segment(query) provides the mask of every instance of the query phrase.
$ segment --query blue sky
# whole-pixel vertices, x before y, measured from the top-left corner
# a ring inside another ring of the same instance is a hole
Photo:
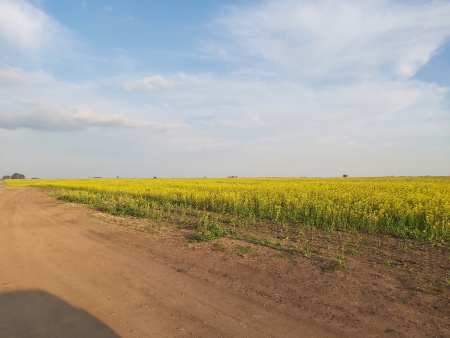
[[[352,0],[288,0],[242,1],[210,0],[186,1],[0,0],[0,176],[19,171],[30,177],[154,177],[291,176],[325,176],[450,175],[450,9],[450,1]]]

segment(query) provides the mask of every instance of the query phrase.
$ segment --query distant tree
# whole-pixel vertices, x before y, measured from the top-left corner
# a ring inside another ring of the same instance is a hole
[[[347,174],[343,174],[344,179],[345,178],[349,176]]]
[[[11,179],[25,179],[25,176],[22,174],[18,173],[14,173],[11,177]]]
[[[7,175],[6,175],[2,177],[3,180],[10,179],[11,179],[11,176]]]

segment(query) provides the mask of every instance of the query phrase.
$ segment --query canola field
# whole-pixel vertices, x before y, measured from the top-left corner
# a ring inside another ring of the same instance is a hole
[[[7,184],[13,186],[39,186],[52,187],[52,193],[60,199],[87,204],[109,213],[131,215],[141,217],[164,218],[165,215],[188,212],[212,212],[254,222],[268,221],[281,227],[300,227],[307,226],[326,230],[357,231],[390,235],[396,237],[438,242],[447,242],[450,237],[450,177],[405,177],[343,178],[249,178],[197,179],[63,179],[41,180],[6,180]],[[242,224],[250,224],[244,220]]]

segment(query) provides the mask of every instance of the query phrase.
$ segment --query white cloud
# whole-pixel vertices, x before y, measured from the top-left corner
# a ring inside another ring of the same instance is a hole
[[[301,77],[313,77],[341,79],[346,78],[370,79],[376,77],[392,76],[398,78],[409,78],[415,74],[420,67],[427,63],[438,48],[450,35],[450,3],[446,1],[416,2],[404,2],[385,0],[352,1],[308,0],[303,1],[291,0],[268,0],[261,6],[238,7],[230,11],[218,21],[228,32],[230,40],[229,53],[240,55],[257,57]]]
[[[120,76],[110,80],[111,83],[123,83],[123,89],[127,91],[137,91],[152,92],[160,89],[167,88],[171,88],[176,86],[188,84],[189,85],[200,85],[201,83],[200,77],[192,74],[180,73],[174,75],[163,75],[159,74],[151,76],[145,76],[138,78],[131,78],[127,75]]]
[[[301,152],[308,148],[323,154],[336,152],[341,153],[347,151],[350,144],[353,148],[370,153],[379,150],[386,143],[394,144],[401,148],[406,147],[418,146],[426,140],[437,148],[443,148],[449,140],[450,121],[447,104],[449,88],[413,81],[370,81],[333,85],[317,88],[291,81],[279,80],[272,82],[251,81],[241,78],[211,76],[199,76],[202,85],[176,88],[160,97],[161,102],[170,102],[170,111],[175,112],[175,116],[186,116],[186,120],[191,126],[190,132],[174,144],[190,151],[233,149],[237,147],[262,152],[264,148],[279,151],[286,149]]]
[[[201,81],[199,77],[192,75],[184,73],[180,73],[179,75],[178,73],[178,77],[181,81],[186,82],[192,84],[198,85],[201,84]]]
[[[0,69],[0,83],[4,81],[7,82],[13,82],[11,83],[20,82],[23,78],[23,71],[19,68],[3,68],[5,69]]]
[[[137,80],[125,82],[124,89],[128,91],[140,90],[141,91],[151,92],[163,88],[169,88],[173,86],[173,84],[171,80],[161,75],[156,75],[152,76],[147,76]]]
[[[27,72],[20,68],[7,68],[0,68],[0,91],[2,95],[0,99],[0,129],[10,129],[25,128],[37,130],[80,130],[93,127],[104,128],[110,128],[141,129],[155,132],[178,131],[186,129],[187,125],[177,118],[175,122],[163,117],[159,107],[148,108],[139,103],[117,100],[109,95],[105,98],[94,91],[105,84],[101,81],[83,83],[60,81],[49,74],[41,71],[33,72]]]
[[[0,0],[0,42],[18,50],[25,54],[32,54],[28,57],[35,57],[43,53],[55,52],[59,52],[70,45],[73,39],[69,31],[54,20],[41,10],[22,0]]]

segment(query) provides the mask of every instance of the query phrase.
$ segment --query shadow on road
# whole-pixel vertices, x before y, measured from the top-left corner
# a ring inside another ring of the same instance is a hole
[[[102,338],[111,337],[119,337],[115,332],[99,320],[85,311],[74,307],[60,298],[41,290],[25,290],[0,293],[0,337],[12,337],[16,338],[29,337],[65,337],[69,338],[82,337],[98,337]]]

